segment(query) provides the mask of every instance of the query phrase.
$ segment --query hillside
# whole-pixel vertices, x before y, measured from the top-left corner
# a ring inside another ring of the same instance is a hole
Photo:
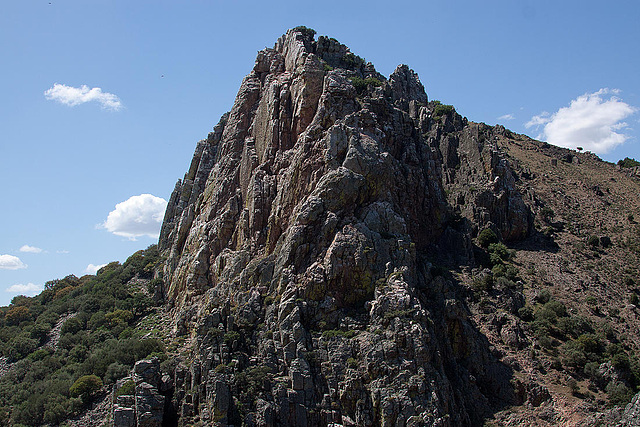
[[[44,291],[34,297],[15,297],[10,306],[0,308],[0,336],[2,357],[0,361],[0,425],[55,425],[85,411],[95,399],[103,400],[116,380],[128,375],[135,362],[150,355],[166,359],[161,325],[153,320],[157,308],[147,291],[160,256],[155,245],[146,250],[135,253],[123,264],[115,262],[104,267],[96,274],[81,277],[71,276],[47,282]],[[110,404],[103,407],[104,416],[109,416]]]
[[[253,70],[244,79],[232,108],[196,148],[190,167],[171,195],[158,244],[100,270],[97,275],[49,281],[44,292],[33,298],[19,297],[0,311],[2,370],[0,377],[0,416],[7,425],[101,425],[105,420],[118,426],[203,425],[329,425],[390,426],[561,425],[566,426],[637,425],[640,412],[639,308],[640,184],[634,170],[604,162],[592,154],[566,150],[461,117],[453,106],[429,99],[416,73],[402,64],[388,78],[336,40],[301,26],[284,34],[273,47],[259,52]]]

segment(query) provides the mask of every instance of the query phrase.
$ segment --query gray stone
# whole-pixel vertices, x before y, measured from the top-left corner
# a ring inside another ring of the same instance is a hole
[[[135,427],[136,423],[135,410],[129,407],[121,407],[117,405],[114,405],[113,418],[113,423],[114,427]]]
[[[150,384],[143,382],[136,385],[135,403],[137,427],[158,427],[162,425],[164,410],[164,396],[160,395],[154,387]]]
[[[161,381],[160,363],[158,357],[146,360],[141,360],[135,363],[132,376],[134,381],[137,384],[142,382],[147,383],[157,388]]]

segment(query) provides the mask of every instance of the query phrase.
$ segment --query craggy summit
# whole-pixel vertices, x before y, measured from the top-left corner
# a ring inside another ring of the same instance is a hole
[[[243,81],[231,111],[224,115],[207,139],[199,142],[190,168],[171,196],[160,239],[160,250],[167,256],[164,272],[165,287],[157,291],[173,309],[176,333],[195,339],[189,416],[204,420],[261,425],[318,425],[353,423],[360,425],[476,425],[483,417],[513,400],[509,370],[494,359],[485,338],[472,326],[458,285],[435,264],[473,264],[472,236],[481,228],[492,228],[504,242],[526,238],[532,226],[532,214],[515,187],[513,173],[495,145],[494,138],[506,130],[467,122],[449,106],[429,101],[417,74],[402,64],[387,79],[337,41],[323,36],[314,41],[314,30],[299,28],[288,31],[272,48],[259,52],[254,68]],[[466,189],[471,183],[479,189],[472,193]]]
[[[398,66],[388,79],[337,41],[302,26],[288,31],[272,48],[259,52],[253,69],[244,79],[232,108],[197,147],[188,172],[177,184],[168,205],[158,247],[164,261],[155,281],[154,299],[163,303],[173,349],[169,372],[152,359],[137,363],[132,377],[116,384],[115,425],[150,425],[349,426],[472,426],[495,422],[501,425],[592,425],[638,419],[640,396],[622,411],[640,382],[640,366],[634,354],[637,319],[637,301],[621,310],[609,305],[633,289],[640,243],[630,210],[637,209],[638,180],[589,154],[556,148],[496,126],[468,122],[450,106],[429,99],[417,75],[405,65]],[[594,311],[582,301],[598,301],[593,290],[600,289],[601,311]],[[131,396],[118,392],[127,381],[135,386]]]

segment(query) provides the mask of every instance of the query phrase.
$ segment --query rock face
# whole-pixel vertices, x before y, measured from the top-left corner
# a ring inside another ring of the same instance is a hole
[[[163,297],[175,317],[175,333],[194,340],[192,363],[179,365],[174,372],[172,405],[182,425],[200,421],[207,425],[406,425],[453,426],[476,425],[503,405],[514,402],[509,369],[496,361],[485,338],[472,325],[458,285],[436,265],[474,265],[473,235],[483,228],[492,228],[504,242],[525,238],[532,227],[532,215],[515,186],[516,177],[492,140],[506,130],[468,122],[450,107],[429,101],[417,74],[401,64],[387,80],[336,40],[323,37],[314,40],[312,29],[290,29],[272,48],[259,52],[253,70],[243,81],[231,111],[223,116],[208,138],[198,143],[190,169],[171,195],[160,237],[160,247],[165,256]],[[518,346],[519,334],[509,338]]]
[[[164,390],[160,373],[160,367],[158,359],[154,359],[138,361],[135,365],[131,376],[120,380],[114,387],[114,399],[113,422],[115,427],[158,427],[163,426],[165,398],[160,392]]]
[[[618,424],[617,425],[621,427],[636,427],[640,426],[640,392],[634,396],[634,397],[630,403],[626,407],[624,411]]]

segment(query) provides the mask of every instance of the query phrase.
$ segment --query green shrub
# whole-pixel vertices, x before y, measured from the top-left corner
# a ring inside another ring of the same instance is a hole
[[[293,29],[295,31],[301,32],[305,37],[309,39],[313,39],[316,33],[317,32],[313,29],[309,28],[305,26],[298,26]]]
[[[474,291],[479,292],[487,292],[493,289],[493,285],[494,281],[493,276],[489,274],[482,274],[484,275],[476,276],[473,280],[471,286]]]
[[[566,307],[561,303],[554,300],[550,300],[536,311],[534,314],[534,328],[544,328],[546,334],[554,331],[553,327],[560,317],[567,317]]]
[[[44,322],[39,322],[34,324],[30,334],[31,338],[38,340],[39,343],[42,344],[48,339],[49,332],[51,331],[51,324]]]
[[[364,79],[357,77],[351,77],[350,80],[354,86],[358,94],[363,94],[369,86],[378,87],[384,84],[379,80],[375,78],[371,77]]]
[[[32,361],[38,361],[42,360],[48,356],[53,352],[53,350],[49,348],[41,348],[37,350],[36,350],[28,355],[28,359]]]
[[[135,393],[135,383],[134,381],[130,379],[125,382],[117,391],[114,395],[115,398],[125,395],[127,396],[134,395]]]
[[[340,337],[349,339],[355,336],[356,332],[352,330],[342,331],[344,330],[337,330],[333,329],[335,330],[329,330],[323,331],[322,336],[322,337],[326,339],[330,339],[336,337]]]
[[[127,325],[133,320],[133,316],[132,312],[128,310],[117,309],[112,312],[106,314],[105,319],[110,327],[114,327],[120,325]]]
[[[498,277],[495,282],[495,286],[499,289],[513,289],[517,286],[516,285],[513,281],[505,277]]]
[[[512,265],[506,265],[501,263],[497,263],[492,267],[492,271],[494,278],[503,278],[512,282],[516,281],[519,277],[519,273],[517,268]]]
[[[518,311],[518,315],[521,319],[525,321],[529,321],[533,320],[533,308],[529,305],[525,305],[525,306],[520,308]]]
[[[223,339],[225,343],[230,344],[239,339],[240,339],[240,335],[239,332],[235,331],[229,331],[224,334],[224,335]]]
[[[58,394],[51,394],[46,397],[43,407],[43,422],[53,425],[57,425],[68,418],[70,414],[72,414],[80,409],[81,403],[80,399],[69,398],[66,396]]]
[[[601,381],[602,377],[600,373],[599,368],[600,364],[596,362],[589,362],[584,365],[583,373],[590,379],[597,382]]]
[[[365,60],[362,58],[350,52],[348,52],[342,57],[342,61],[345,65],[347,69],[355,70],[359,69],[365,64]]]
[[[555,214],[553,210],[549,207],[544,207],[540,212],[540,214],[543,220],[544,221],[548,223],[552,220]]]
[[[596,236],[590,236],[587,241],[587,244],[593,248],[594,248],[598,247],[600,242],[598,237]]]
[[[537,294],[535,298],[538,303],[545,304],[551,299],[551,296],[550,292],[546,289],[544,289]]]
[[[597,335],[591,333],[587,333],[579,336],[576,341],[581,348],[587,353],[588,353],[600,356],[604,351],[604,346],[601,340]]]
[[[508,280],[515,281],[519,279],[519,272],[517,268],[512,265],[507,265],[505,270],[505,274],[504,275]]]
[[[498,243],[498,238],[494,231],[488,228],[483,230],[478,234],[478,235],[477,239],[480,246],[484,248],[488,248],[489,245],[494,243]]]
[[[624,372],[630,372],[631,368],[630,360],[627,354],[623,352],[616,353],[611,359],[611,364],[617,369]]]
[[[25,335],[19,335],[10,340],[5,351],[5,355],[9,358],[10,361],[16,361],[22,359],[28,355],[36,350],[38,346],[38,341],[34,339],[29,338]]]
[[[509,249],[502,243],[493,243],[488,245],[488,249],[490,257],[490,261],[492,265],[500,264],[509,260],[515,256],[515,251]]]
[[[76,363],[82,363],[86,359],[89,354],[89,348],[84,345],[80,344],[73,347],[69,352],[68,357],[71,362]]]
[[[494,278],[504,278],[504,277],[506,273],[506,269],[505,265],[501,263],[494,264],[491,270]]]
[[[5,319],[8,325],[18,325],[23,322],[30,319],[31,317],[30,313],[28,308],[24,306],[13,306],[8,309],[5,315]]]
[[[582,316],[572,316],[570,317],[561,317],[557,322],[557,327],[560,332],[565,336],[576,338],[582,334],[591,333],[594,331],[592,326],[589,320]]]
[[[636,167],[640,166],[640,162],[637,161],[633,158],[625,157],[625,158],[618,161],[617,164],[622,167],[627,168]]]
[[[268,387],[268,382],[271,380],[272,372],[271,368],[267,366],[257,366],[245,370],[235,375],[237,389],[242,391],[245,396],[249,396],[254,400],[260,392],[266,390]]]
[[[558,317],[564,317],[568,315],[567,312],[566,306],[562,303],[556,300],[550,300],[550,301],[546,303],[543,307],[543,309],[553,311],[556,315]]]
[[[546,349],[549,350],[553,350],[556,345],[556,341],[551,337],[547,335],[541,335],[539,336],[538,337],[538,343],[541,347]]]
[[[583,349],[574,341],[570,341],[563,346],[562,351],[562,358],[563,364],[573,367],[577,367],[584,366],[588,361],[587,355]]]
[[[69,394],[73,397],[81,397],[85,400],[87,400],[95,394],[103,385],[102,380],[98,376],[94,375],[85,375],[77,379],[74,383],[69,390]]]
[[[84,323],[77,315],[65,321],[61,329],[61,334],[75,334],[84,328]]]
[[[606,385],[606,390],[608,397],[610,405],[615,406],[624,406],[630,401],[633,396],[633,391],[627,386],[621,382],[615,381],[611,381]]]
[[[127,365],[122,364],[118,362],[113,362],[108,366],[105,374],[104,379],[107,384],[111,384],[115,383],[118,379],[123,378],[129,375],[130,369]]]
[[[442,104],[437,104],[434,108],[432,115],[434,118],[438,118],[447,115],[449,115],[455,111],[454,107],[452,105]]]
[[[393,311],[386,312],[384,315],[384,319],[390,319],[398,317],[398,318],[407,317],[411,314],[411,310],[391,310]]]
[[[548,319],[541,316],[536,316],[537,312],[534,315],[534,319],[531,324],[535,336],[538,338],[545,336],[549,336],[553,330],[553,322],[549,321]]]
[[[566,365],[577,367],[585,366],[586,362],[600,362],[604,351],[604,345],[597,335],[590,333],[580,335],[577,339],[565,343],[562,349],[563,360]]]

